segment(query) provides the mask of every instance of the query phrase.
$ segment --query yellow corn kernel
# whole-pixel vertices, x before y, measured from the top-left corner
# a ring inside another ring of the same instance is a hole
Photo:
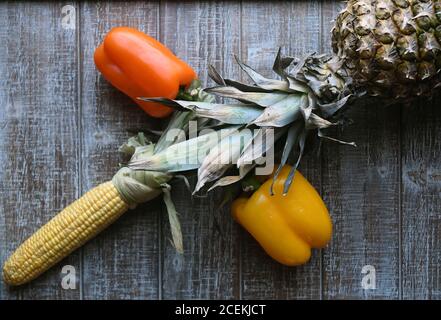
[[[35,278],[99,233],[130,208],[122,199],[112,182],[106,182],[94,188],[67,207],[42,227],[22,244],[9,258],[5,263],[3,269],[3,277],[5,282],[10,285],[18,285],[23,284]]]

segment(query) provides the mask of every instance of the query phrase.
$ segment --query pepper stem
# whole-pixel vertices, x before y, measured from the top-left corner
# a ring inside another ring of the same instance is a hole
[[[176,100],[194,101],[209,102],[214,102],[214,96],[203,91],[201,82],[199,79],[195,79],[187,86],[181,86],[178,93],[176,97]]]

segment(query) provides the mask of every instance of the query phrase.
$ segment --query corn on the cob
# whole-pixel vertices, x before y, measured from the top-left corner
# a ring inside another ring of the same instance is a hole
[[[67,207],[42,227],[22,244],[11,256],[4,265],[3,272],[4,281],[10,285],[20,285],[35,278],[103,230],[128,210],[129,206],[121,197],[113,183],[109,181],[94,188]]]

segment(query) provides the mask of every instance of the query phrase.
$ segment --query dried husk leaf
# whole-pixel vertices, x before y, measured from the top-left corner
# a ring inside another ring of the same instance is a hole
[[[340,144],[354,146],[352,147],[357,147],[356,143],[354,142],[348,142],[344,141],[331,137],[328,136],[323,133],[322,130],[319,129],[317,135],[318,133],[318,137],[321,138],[329,140]]]
[[[284,99],[288,95],[287,93],[275,92],[266,93],[260,92],[245,92],[231,86],[219,86],[206,89],[207,92],[226,98],[232,98],[238,100],[256,104],[263,107],[267,107],[276,103]]]
[[[153,155],[147,155],[143,157],[132,158],[128,165],[131,168],[137,170],[146,170],[166,172],[172,172],[185,171],[199,168],[202,160],[208,153],[210,149],[217,145],[220,140],[237,130],[240,126],[232,126],[218,131],[210,130],[209,133],[192,138],[173,145],[162,151]]]
[[[223,78],[214,66],[210,64],[208,67],[208,76],[216,83],[221,86],[226,86],[226,84]]]
[[[226,170],[236,163],[244,148],[252,138],[252,131],[248,129],[244,129],[233,133],[221,140],[218,145],[211,149],[209,153],[202,163],[198,171],[198,181],[194,191],[195,194],[198,191],[208,182],[216,180],[224,174]]]
[[[310,113],[306,121],[306,129],[321,129],[328,128],[328,127],[336,125],[336,124],[329,121],[325,119],[320,117],[314,113]]]
[[[210,78],[217,84],[221,86],[231,86],[245,92],[272,92],[272,90],[266,90],[257,86],[243,83],[236,80],[228,79],[224,79],[212,65],[211,66],[210,64],[208,73]]]
[[[135,152],[136,148],[148,145],[150,142],[145,136],[143,132],[139,132],[138,134],[134,136],[129,138],[128,141],[119,147],[118,151],[128,156],[132,156]]]
[[[278,177],[283,166],[285,166],[288,160],[290,154],[295,144],[298,140],[300,134],[303,128],[303,124],[301,121],[297,121],[292,125],[291,125],[287,133],[287,136],[280,163],[274,175],[274,176],[270,189],[270,193],[274,195],[273,189],[274,183],[275,181]]]
[[[348,101],[352,96],[353,95],[348,95],[343,98],[335,102],[327,104],[319,104],[320,109],[322,113],[325,117],[330,117],[332,116],[348,103]]]
[[[263,113],[261,108],[248,105],[231,105],[229,106],[224,106],[221,108],[205,109],[196,107],[193,111],[200,117],[205,117],[217,120],[223,123],[230,124],[248,124],[253,121]]]
[[[302,130],[298,139],[299,152],[298,157],[296,163],[292,167],[284,184],[283,196],[287,194],[292,184],[292,182],[294,178],[295,172],[297,169],[303,156],[306,138],[306,130]]]
[[[245,147],[240,157],[237,162],[237,167],[239,168],[244,165],[251,164],[258,159],[262,159],[263,155],[273,148],[276,141],[287,131],[287,127],[280,128],[260,128],[257,130],[255,130],[253,137],[250,141]]]
[[[178,217],[178,213],[175,207],[171,197],[170,191],[171,187],[167,184],[164,184],[162,190],[163,188],[163,199],[167,210],[170,226],[172,237],[172,241],[173,245],[178,253],[183,254],[184,249],[183,248],[183,238],[181,229],[181,225]]]
[[[308,103],[307,95],[302,94],[290,94],[284,99],[266,108],[260,116],[251,123],[263,127],[283,127],[299,118],[301,114],[301,109],[306,107]]]
[[[245,164],[247,165],[240,166],[239,169],[239,175],[235,176],[225,176],[216,181],[208,190],[208,192],[218,187],[221,187],[230,185],[240,181],[242,179],[257,165],[255,164]]]
[[[154,149],[154,153],[157,153],[169,147],[174,144],[178,143],[182,141],[182,135],[175,135],[175,139],[167,139],[167,135],[166,133],[172,131],[170,130],[177,129],[186,130],[188,126],[189,121],[194,118],[194,114],[188,111],[184,112],[178,112],[174,112],[166,129],[157,142]]]
[[[297,59],[293,57],[283,57],[281,53],[281,47],[279,47],[275,60],[273,64],[273,71],[277,74],[284,79],[286,79],[287,73],[285,70],[286,69],[292,64],[294,63],[298,63]]]
[[[289,84],[289,89],[292,91],[299,92],[307,94],[311,91],[306,85],[296,79],[291,76],[288,76],[286,77]]]
[[[161,103],[168,106],[178,106],[192,111],[195,116],[200,117],[204,117],[214,119],[226,124],[248,124],[262,114],[263,108],[254,105],[244,104],[224,104],[201,102],[195,102],[179,100],[174,100],[162,98],[159,99],[155,98],[149,100]]]
[[[236,61],[242,69],[252,80],[257,86],[263,89],[268,90],[290,91],[289,87],[289,83],[286,81],[271,79],[265,77],[259,73],[249,66],[242,62],[240,60],[236,55],[235,57]]]

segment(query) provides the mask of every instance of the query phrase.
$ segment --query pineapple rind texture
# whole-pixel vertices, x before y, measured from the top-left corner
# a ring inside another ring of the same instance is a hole
[[[334,53],[344,62],[343,66],[345,74],[349,75],[357,86],[362,87],[367,90],[370,95],[393,99],[408,98],[423,96],[430,97],[433,93],[433,88],[439,85],[441,78],[440,74],[441,64],[441,0],[350,0],[344,10],[338,15],[333,32],[332,42]]]
[[[96,235],[127,211],[129,207],[122,199],[112,182],[106,182],[91,190],[67,207],[23,243],[11,256],[5,263],[3,270],[3,277],[6,283],[13,285],[19,285],[27,282],[35,278],[80,246]]]

